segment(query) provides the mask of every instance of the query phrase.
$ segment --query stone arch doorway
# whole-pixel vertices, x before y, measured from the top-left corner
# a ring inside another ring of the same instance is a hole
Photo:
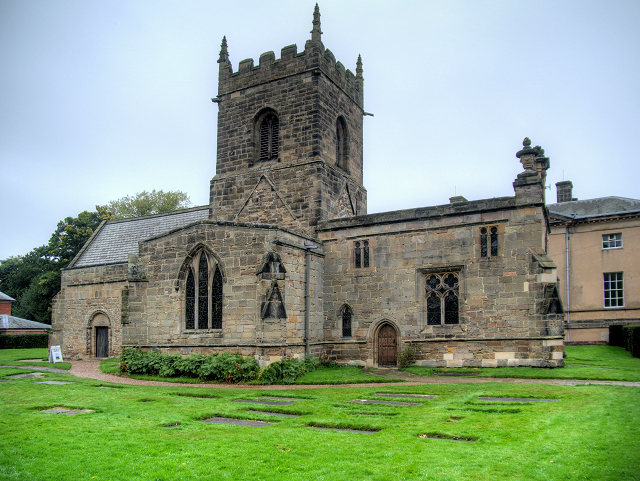
[[[376,338],[377,356],[377,361],[378,367],[396,367],[397,365],[398,344],[397,340],[398,338],[396,330],[392,324],[388,323],[383,323],[378,330]]]
[[[90,353],[91,357],[104,358],[109,357],[110,351],[110,338],[111,336],[110,321],[106,314],[99,312],[94,315],[90,323]]]

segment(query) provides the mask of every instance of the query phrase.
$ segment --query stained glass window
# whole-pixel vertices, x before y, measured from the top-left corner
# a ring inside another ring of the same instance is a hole
[[[222,329],[222,315],[223,293],[223,285],[221,272],[217,266],[213,279],[212,286],[212,329]]]

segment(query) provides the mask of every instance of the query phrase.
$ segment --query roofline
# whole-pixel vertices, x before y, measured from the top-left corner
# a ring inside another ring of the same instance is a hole
[[[554,211],[549,210],[550,214],[557,216],[566,218],[567,220],[576,221],[580,221],[597,218],[601,218],[619,216],[624,216],[622,217],[640,215],[640,209],[635,210],[614,212],[600,214],[586,215],[580,216],[561,213]]]
[[[91,243],[95,237],[107,222],[105,218],[99,225],[82,247],[80,250],[67,266],[66,268],[72,268],[82,255]]]
[[[202,210],[209,210],[209,205],[200,206],[189,208],[179,209],[167,212],[156,214],[145,215],[145,216],[130,217],[119,219],[111,219],[107,220],[107,224],[113,224],[127,222],[137,221],[142,219],[146,219],[181,214],[187,212],[197,211]]]

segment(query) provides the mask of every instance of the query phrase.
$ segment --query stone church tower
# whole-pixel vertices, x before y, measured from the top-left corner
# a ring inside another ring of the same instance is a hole
[[[282,48],[280,59],[275,58],[274,52],[267,52],[261,55],[257,66],[252,59],[241,60],[238,72],[233,72],[227,48],[227,40],[223,38],[219,60],[218,96],[212,100],[219,105],[216,174],[210,186],[210,219],[241,222],[274,224],[312,235],[318,222],[335,218],[366,214],[366,191],[363,185],[363,149],[362,145],[363,91],[362,61],[358,56],[355,75],[344,67],[321,42],[320,11],[316,5],[311,36],[302,52],[298,52],[295,44]]]

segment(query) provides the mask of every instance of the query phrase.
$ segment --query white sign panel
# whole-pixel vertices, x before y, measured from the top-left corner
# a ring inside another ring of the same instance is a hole
[[[63,360],[60,346],[51,346],[49,352],[49,362],[53,363],[62,362],[63,362]]]

